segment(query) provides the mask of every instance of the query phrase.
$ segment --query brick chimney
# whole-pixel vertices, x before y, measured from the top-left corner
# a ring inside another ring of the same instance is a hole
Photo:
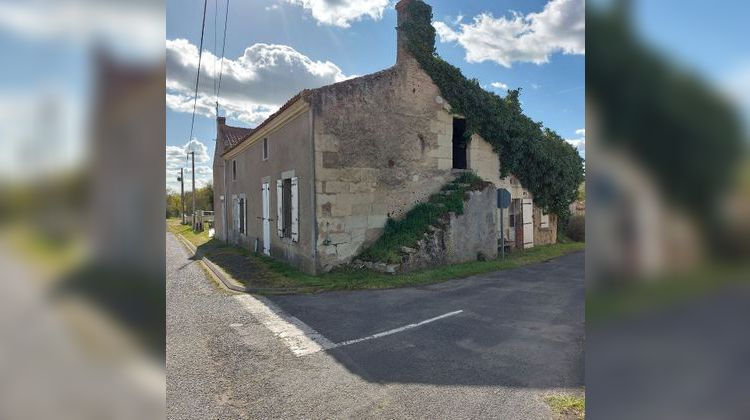
[[[399,29],[403,22],[407,21],[408,15],[405,7],[414,0],[400,0],[395,6],[397,13],[397,64],[402,64],[407,57],[413,57],[409,51],[406,42],[406,35]]]

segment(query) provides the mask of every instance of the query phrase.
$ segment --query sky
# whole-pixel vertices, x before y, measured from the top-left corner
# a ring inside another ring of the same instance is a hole
[[[396,14],[393,0],[276,0],[230,1],[223,69],[221,63],[224,22],[227,0],[208,0],[197,112],[192,139],[189,143],[203,8],[201,0],[167,0],[166,52],[167,88],[166,96],[167,188],[179,191],[176,174],[185,162],[185,149],[196,149],[196,179],[200,187],[210,180],[215,136],[215,84],[221,74],[220,111],[230,125],[254,127],[300,90],[317,87],[388,68],[396,62]],[[570,140],[585,157],[584,84],[584,0],[485,0],[469,2],[446,0],[428,0],[433,9],[437,53],[461,69],[468,78],[477,78],[485,89],[504,95],[507,89],[522,88],[521,101],[526,114]]]

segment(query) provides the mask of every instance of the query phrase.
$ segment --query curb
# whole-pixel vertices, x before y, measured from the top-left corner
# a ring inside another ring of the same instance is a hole
[[[268,294],[288,294],[301,293],[305,291],[304,289],[276,288],[256,288],[244,286],[238,281],[227,274],[214,263],[204,255],[198,251],[196,247],[179,234],[170,232],[192,253],[194,257],[199,257],[201,262],[203,262],[213,275],[217,277],[226,288],[232,291],[243,293]]]

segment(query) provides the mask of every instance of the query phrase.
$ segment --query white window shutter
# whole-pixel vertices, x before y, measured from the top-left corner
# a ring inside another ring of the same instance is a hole
[[[239,227],[239,204],[237,196],[236,195],[232,197],[233,203],[233,229],[234,231],[238,231]]]
[[[299,240],[299,219],[298,196],[298,178],[294,176],[291,180],[291,236],[293,241],[296,242]]]
[[[283,237],[283,180],[277,180],[277,193],[276,197],[277,205],[277,233],[279,237]]]

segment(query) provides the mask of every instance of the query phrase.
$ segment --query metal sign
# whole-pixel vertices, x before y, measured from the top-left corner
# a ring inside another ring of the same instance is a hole
[[[503,188],[501,188],[497,190],[497,207],[500,208],[504,209],[509,207],[511,202],[511,196],[509,191]]]

